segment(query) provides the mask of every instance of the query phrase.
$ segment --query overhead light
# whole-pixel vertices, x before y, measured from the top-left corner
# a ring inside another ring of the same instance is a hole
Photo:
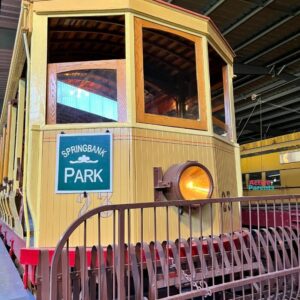
[[[251,100],[254,101],[258,100],[256,99],[261,95],[253,93],[251,96]]]

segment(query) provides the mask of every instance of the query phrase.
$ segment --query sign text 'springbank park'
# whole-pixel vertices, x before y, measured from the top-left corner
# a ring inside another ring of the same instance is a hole
[[[109,133],[100,133],[96,134],[61,134],[57,136],[56,174],[56,193],[71,193],[94,192],[112,192],[112,135]]]

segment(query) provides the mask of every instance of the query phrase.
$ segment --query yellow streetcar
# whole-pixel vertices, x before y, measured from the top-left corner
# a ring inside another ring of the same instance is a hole
[[[18,257],[21,248],[28,249],[27,255],[31,255],[30,249],[53,248],[69,225],[84,213],[100,206],[175,200],[192,201],[198,199],[242,196],[239,146],[236,142],[232,78],[234,53],[210,18],[191,12],[161,1],[139,0],[122,1],[36,0],[23,2],[1,118],[0,179],[2,186],[0,197],[0,222],[7,241],[14,240],[14,251]],[[200,236],[238,230],[240,226],[239,202],[234,202],[235,209],[214,209],[215,203],[206,213],[200,228],[197,212],[192,211],[193,231]],[[148,229],[142,234],[145,241],[164,240],[166,216],[162,213],[157,216],[157,233],[153,229],[153,213],[145,210],[143,222]],[[114,233],[114,214],[108,211],[100,215],[105,232],[100,243],[109,244]],[[131,239],[134,243],[139,241],[142,229],[138,224],[139,215],[132,213]],[[189,236],[188,212],[183,209],[181,233],[184,238]],[[87,245],[91,245],[96,233],[97,223],[87,229]],[[81,236],[79,229],[68,244],[75,247]],[[170,211],[168,222],[177,224],[177,211]],[[169,234],[170,239],[176,240],[176,230],[171,228]],[[213,221],[206,220],[207,214],[213,214]]]

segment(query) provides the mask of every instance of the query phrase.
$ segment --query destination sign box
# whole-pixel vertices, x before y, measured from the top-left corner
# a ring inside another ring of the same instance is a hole
[[[61,134],[57,136],[56,167],[56,193],[71,193],[94,192],[112,192],[112,135],[109,133],[99,133],[95,134]]]

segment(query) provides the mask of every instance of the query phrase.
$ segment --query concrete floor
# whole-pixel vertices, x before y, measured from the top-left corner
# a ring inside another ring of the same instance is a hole
[[[8,253],[4,245],[2,240],[0,238],[0,300],[33,300],[34,298],[28,291],[24,289],[23,284],[21,278]]]

